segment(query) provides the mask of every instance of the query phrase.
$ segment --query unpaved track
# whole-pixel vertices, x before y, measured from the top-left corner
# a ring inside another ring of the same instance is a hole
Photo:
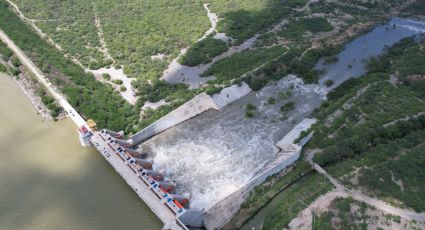
[[[397,208],[392,206],[388,204],[383,201],[370,197],[357,190],[351,190],[345,187],[341,184],[333,177],[326,172],[322,167],[315,163],[314,163],[313,167],[318,173],[322,174],[328,178],[332,182],[336,188],[332,191],[320,197],[309,206],[308,209],[313,210],[317,210],[321,207],[325,207],[324,203],[323,205],[324,200],[330,202],[335,199],[339,197],[351,197],[356,200],[361,201],[371,206],[390,214],[396,215],[408,220],[425,221],[425,212],[419,213],[410,210]]]
[[[109,52],[105,41],[104,36],[103,30],[101,26],[101,22],[98,16],[96,3],[94,1],[93,3],[93,7],[94,15],[95,25],[97,29],[98,39],[99,37],[99,43],[100,45],[99,50],[104,54],[105,58],[110,59],[115,63],[115,61]]]
[[[64,96],[63,96],[58,92],[56,90],[53,86],[49,81],[38,68],[25,54],[19,47],[15,45],[13,41],[0,29],[0,38],[15,54],[26,68],[33,73],[40,83],[41,83],[46,87],[49,92],[64,109],[68,113],[70,117],[78,127],[88,124],[86,122],[78,113],[67,101]]]

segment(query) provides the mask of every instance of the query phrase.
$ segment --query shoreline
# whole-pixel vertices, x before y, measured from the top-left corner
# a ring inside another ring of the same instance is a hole
[[[37,81],[35,84],[30,78],[32,77],[28,77],[25,71],[22,71],[18,76],[14,76],[10,75],[7,73],[0,73],[6,77],[11,79],[18,87],[24,94],[33,106],[35,110],[37,115],[42,116],[43,120],[50,121],[61,120],[67,118],[66,114],[62,112],[58,117],[54,118],[51,116],[50,111],[47,107],[42,101],[40,96],[39,95],[38,96],[36,91],[39,86],[37,86]]]

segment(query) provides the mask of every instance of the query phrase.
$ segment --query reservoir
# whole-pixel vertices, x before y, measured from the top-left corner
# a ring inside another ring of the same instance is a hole
[[[123,229],[162,229],[162,223],[95,149],[81,147],[78,139],[77,128],[71,120],[67,119],[57,122],[45,121],[38,115],[32,105],[14,81],[0,73],[0,213],[0,229],[27,229],[36,230],[41,229]]]

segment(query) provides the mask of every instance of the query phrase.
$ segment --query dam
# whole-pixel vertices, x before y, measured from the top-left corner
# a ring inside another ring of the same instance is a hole
[[[127,139],[123,138],[123,133],[114,132],[107,130],[115,143],[128,153],[128,157],[133,157],[141,168],[144,163],[146,173],[159,179],[154,183],[174,183],[167,196],[173,197],[175,195],[186,198],[182,213],[177,215],[181,222],[190,227],[204,227],[208,229],[220,228],[232,217],[251,190],[269,176],[286,168],[299,158],[302,144],[292,144],[302,131],[306,130],[314,123],[312,119],[307,119],[308,115],[325,100],[326,90],[317,85],[305,85],[302,80],[293,75],[289,75],[283,79],[256,92],[252,92],[246,84],[223,89],[221,93],[211,96],[204,94],[199,95],[140,132]],[[247,103],[256,107],[254,118],[247,118],[245,112]],[[283,113],[281,107],[289,103],[293,104],[293,110]],[[277,101],[273,104],[268,102],[272,96]]]
[[[169,219],[189,227],[204,227],[208,229],[220,228],[232,217],[252,189],[270,175],[283,169],[298,159],[304,140],[297,144],[293,143],[301,131],[306,129],[315,121],[308,118],[312,111],[322,103],[329,88],[324,87],[324,81],[330,79],[335,82],[332,89],[348,78],[361,76],[363,72],[352,72],[360,68],[349,68],[348,63],[363,65],[362,60],[382,51],[385,45],[391,45],[402,37],[413,35],[417,32],[408,28],[398,19],[394,19],[389,23],[400,25],[396,28],[386,25],[377,27],[372,33],[364,36],[375,36],[375,34],[399,34],[394,40],[369,39],[372,43],[365,43],[362,37],[347,46],[339,56],[340,62],[329,65],[327,71],[321,78],[318,85],[305,85],[302,80],[293,75],[289,75],[257,92],[251,92],[245,84],[224,89],[220,94],[211,96],[203,94],[196,97],[187,104],[171,113],[145,129],[127,139],[123,138],[121,133],[110,132],[117,143],[128,151],[132,157],[141,159],[139,162],[150,167],[145,172],[155,178],[154,186],[166,182],[173,184],[173,188],[163,187],[169,197],[176,195],[177,201],[182,207],[182,211],[177,214],[168,208],[164,209],[171,214]],[[255,107],[253,118],[247,118],[245,114],[248,103]],[[168,200],[155,195],[158,201],[153,206],[167,207]],[[286,112],[281,110],[290,102],[294,108]],[[323,69],[320,61],[317,69]],[[153,187],[149,193],[157,193]],[[276,99],[274,103],[270,103],[270,98]],[[128,157],[129,164],[134,160]],[[185,200],[183,205],[178,200]]]

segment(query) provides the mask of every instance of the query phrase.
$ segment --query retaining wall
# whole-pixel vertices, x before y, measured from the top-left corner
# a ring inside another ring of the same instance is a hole
[[[223,89],[220,93],[216,94],[211,97],[205,93],[201,93],[157,121],[134,135],[130,137],[131,145],[136,145],[156,135],[157,134],[166,130],[198,115],[210,109],[220,110],[227,105],[239,99],[247,94],[252,91],[248,85],[244,82],[239,85],[234,85]]]
[[[196,116],[210,109],[220,110],[219,108],[211,97],[205,93],[201,93],[171,112],[154,123],[147,127],[141,131],[130,137],[133,145],[138,144],[147,139],[176,125],[187,120]]]
[[[218,202],[213,206],[206,211],[204,215],[204,226],[208,229],[218,229],[224,226],[237,212],[240,208],[240,206],[246,199],[251,191],[258,185],[265,181],[268,177],[281,171],[289,166],[299,159],[301,150],[301,148],[297,148],[295,152],[280,152],[278,157],[270,164],[266,166],[264,172],[259,175],[251,180],[245,185],[233,193]]]
[[[219,93],[212,96],[212,97],[214,101],[220,109],[229,104],[237,100],[246,95],[252,91],[250,87],[244,82],[243,82],[239,85],[235,85],[225,88]]]

